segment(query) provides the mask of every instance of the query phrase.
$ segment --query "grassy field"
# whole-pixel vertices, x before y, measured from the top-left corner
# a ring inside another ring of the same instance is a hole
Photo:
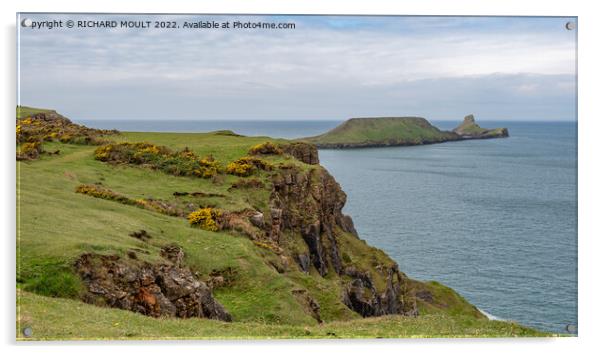
[[[37,160],[17,162],[17,251],[18,327],[32,326],[34,333],[33,339],[66,339],[227,338],[296,338],[446,336],[518,336],[547,335],[512,323],[489,321],[453,290],[434,282],[413,284],[414,288],[428,290],[437,299],[434,303],[418,302],[421,315],[416,318],[394,316],[365,319],[345,306],[340,300],[342,290],[339,278],[331,273],[322,278],[313,267],[307,275],[293,266],[285,272],[278,272],[272,265],[279,257],[268,249],[258,246],[247,237],[225,232],[213,232],[190,227],[185,218],[168,216],[150,210],[75,193],[80,184],[97,184],[133,199],[174,200],[174,192],[201,192],[214,194],[200,197],[195,201],[227,210],[266,209],[270,191],[266,188],[241,191],[228,188],[240,178],[224,174],[215,179],[176,176],[139,166],[112,165],[94,159],[95,146],[44,142],[45,151],[61,150],[59,154],[41,154]],[[133,249],[143,261],[158,262],[160,247],[176,242],[186,252],[185,263],[205,281],[210,273],[228,271],[232,278],[228,286],[215,289],[214,295],[233,317],[233,323],[224,323],[212,320],[152,318],[126,311],[88,305],[80,301],[84,287],[72,264],[82,253],[115,254],[124,257]],[[126,133],[108,137],[115,142],[149,142],[175,149],[189,148],[199,156],[211,155],[224,165],[245,155],[250,147],[271,139],[263,137],[244,137],[221,133]],[[384,253],[353,237],[341,238],[341,249],[359,265],[388,258]],[[320,326],[294,295],[294,289],[306,289],[320,305],[320,317],[326,322]],[[305,169],[313,168],[285,155],[265,157],[272,163],[293,164]],[[145,230],[152,237],[147,243],[129,236],[133,231]],[[269,184],[268,174],[262,170],[254,177]],[[43,110],[25,108],[21,110],[21,117]]]
[[[443,314],[427,314],[414,318],[395,316],[329,322],[319,325],[302,325],[272,324],[264,322],[238,322],[228,323],[204,319],[157,319],[122,310],[102,308],[67,299],[55,299],[20,291],[20,303],[18,339],[39,340],[76,340],[107,339],[137,340],[178,339],[266,339],[289,338],[299,339],[320,338],[388,338],[429,337],[494,337],[545,336],[546,334],[520,326],[514,323],[476,319],[470,316],[451,316]],[[32,328],[33,336],[25,339],[21,333],[24,327]]]

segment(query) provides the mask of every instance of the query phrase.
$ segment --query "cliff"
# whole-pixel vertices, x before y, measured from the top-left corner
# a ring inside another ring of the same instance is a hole
[[[84,313],[95,313],[93,322],[112,316],[111,307],[126,310],[154,319],[151,326],[161,327],[169,317],[210,319],[257,325],[310,327],[322,323],[357,321],[363,317],[396,315],[409,321],[426,316],[419,322],[399,322],[384,329],[388,336],[400,332],[400,323],[423,326],[428,335],[437,335],[428,326],[442,323],[469,331],[476,331],[489,322],[479,311],[451,289],[439,284],[410,279],[386,253],[367,244],[356,231],[352,218],[342,212],[348,198],[337,182],[319,162],[318,150],[312,144],[218,132],[191,134],[169,133],[145,133],[92,131],[82,126],[68,125],[72,140],[49,134],[55,126],[50,116],[41,111],[29,116],[18,117],[17,124],[24,125],[27,132],[22,138],[33,139],[43,147],[42,151],[61,151],[18,162],[19,262],[17,280],[26,300],[33,292],[60,305],[59,297],[82,301],[99,310],[90,310],[81,303]],[[80,136],[102,133],[103,145],[81,144]],[[42,323],[44,314],[28,304],[21,310]],[[98,337],[106,328],[93,326],[88,335]],[[170,326],[161,335],[168,336],[180,332]],[[457,320],[469,319],[470,326],[454,324]],[[202,328],[212,328],[210,324],[203,323]]]

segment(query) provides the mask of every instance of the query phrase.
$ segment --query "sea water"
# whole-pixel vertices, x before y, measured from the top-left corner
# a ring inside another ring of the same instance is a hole
[[[480,122],[485,127],[508,127],[510,138],[453,142],[435,145],[320,151],[320,161],[340,183],[348,198],[344,212],[352,216],[360,236],[371,244],[386,251],[408,276],[421,280],[435,280],[451,287],[483,311],[499,319],[510,320],[547,331],[564,332],[568,325],[577,326],[577,157],[576,122]],[[114,120],[110,121],[81,121],[88,126],[133,131],[201,132],[222,129],[230,129],[241,134],[291,138],[316,135],[335,127],[340,121],[138,121]],[[435,126],[450,130],[457,122],[434,121]]]

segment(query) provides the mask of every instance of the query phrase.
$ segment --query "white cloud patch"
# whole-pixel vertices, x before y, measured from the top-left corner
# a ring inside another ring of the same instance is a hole
[[[564,19],[516,20],[487,19],[436,18],[279,18],[278,21],[295,21],[297,29],[276,31],[176,30],[129,31],[125,30],[85,30],[21,31],[21,104],[47,105],[75,115],[93,118],[169,118],[230,118],[340,118],[363,115],[403,115],[417,112],[428,117],[443,118],[464,112],[481,110],[491,119],[535,116],[550,119],[574,119],[575,36],[563,27]],[[493,113],[504,111],[504,117]]]

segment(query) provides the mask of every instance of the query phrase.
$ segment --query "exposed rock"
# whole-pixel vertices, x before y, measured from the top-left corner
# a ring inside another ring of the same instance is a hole
[[[184,257],[184,253],[183,251],[179,246],[175,245],[168,245],[161,248],[160,255],[174,264],[174,265],[179,266],[182,262]]]
[[[416,298],[417,298],[431,304],[435,302],[434,301],[433,295],[430,291],[426,290],[421,290],[416,292]]]
[[[305,254],[299,254],[294,257],[294,258],[297,263],[302,271],[306,273],[310,272],[309,271],[311,261],[309,255]]]
[[[320,307],[316,300],[310,296],[306,289],[293,289],[292,292],[297,300],[306,310],[318,323],[322,323],[320,315]]]
[[[345,274],[349,276],[353,279],[347,286],[343,294],[343,302],[351,309],[365,317],[379,316],[390,314],[397,314],[409,316],[416,316],[418,313],[414,296],[409,295],[405,287],[404,280],[396,266],[387,269],[386,290],[381,294],[378,293],[368,272],[362,272],[352,267],[345,269]]]
[[[326,275],[328,271],[328,265],[324,250],[323,244],[321,238],[320,225],[319,221],[306,227],[301,229],[301,235],[308,247],[310,252],[310,257],[312,262],[314,266],[322,276]]]
[[[307,164],[315,165],[319,164],[319,160],[317,147],[315,145],[303,142],[294,142],[286,145],[282,145],[281,148],[284,152]]]
[[[352,234],[357,237],[359,237],[354,225],[353,221],[351,217],[347,215],[341,214],[342,215],[338,216],[337,223],[344,231]]]
[[[271,208],[270,210],[271,228],[269,232],[269,236],[271,240],[275,241],[277,243],[279,242],[282,225],[282,209],[276,208]]]
[[[293,167],[294,168],[281,169],[273,178],[273,188],[270,202],[273,211],[278,210],[277,217],[272,216],[272,235],[277,230],[288,230],[300,235],[308,246],[311,262],[321,275],[326,275],[331,264],[335,271],[340,274],[341,264],[336,237],[337,228],[344,230],[349,226],[344,227],[338,223],[345,219],[341,211],[346,201],[346,196],[332,176],[323,167],[317,167],[305,172]]]
[[[464,139],[481,139],[494,138],[507,137],[509,136],[507,128],[501,128],[489,129],[481,128],[476,122],[474,116],[471,114],[466,116],[461,124],[452,131],[459,135]]]
[[[265,224],[264,221],[264,217],[263,213],[259,212],[257,212],[249,217],[250,222],[255,226],[259,228],[264,228]]]
[[[115,255],[84,254],[75,262],[75,268],[89,290],[83,299],[88,302],[99,304],[103,303],[109,306],[136,312],[153,317],[172,316],[185,318],[192,317],[202,317],[227,321],[231,321],[231,316],[212,296],[210,288],[203,282],[197,279],[188,268],[182,267],[176,264],[152,264],[144,262],[126,261]],[[173,259],[174,249],[170,248],[168,257]]]
[[[307,171],[302,171],[294,167],[278,170],[272,180],[273,190],[270,198],[271,212],[271,235],[278,234],[278,238],[273,239],[282,241],[282,235],[293,237],[300,235],[307,247],[308,253],[294,253],[293,257],[302,271],[308,273],[312,265],[322,277],[332,271],[340,276],[343,283],[345,275],[353,280],[346,282],[342,300],[349,308],[365,317],[392,314],[413,315],[417,314],[415,299],[413,295],[406,290],[406,276],[399,272],[396,264],[392,261],[387,265],[374,266],[370,271],[345,266],[341,258],[338,238],[343,232],[358,236],[350,217],[341,213],[346,201],[346,196],[336,181],[324,168],[318,166]],[[372,280],[373,275],[379,277],[379,284],[384,284],[379,291]]]

